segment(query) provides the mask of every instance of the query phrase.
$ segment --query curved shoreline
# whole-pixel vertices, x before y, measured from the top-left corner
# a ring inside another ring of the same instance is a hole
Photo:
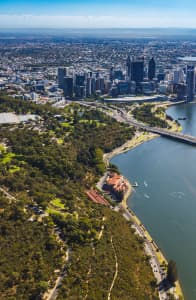
[[[139,218],[136,215],[131,208],[127,205],[127,201],[130,196],[131,196],[132,192],[132,186],[128,180],[126,178],[129,188],[128,186],[128,190],[124,196],[122,201],[121,204],[121,205],[125,212],[127,212],[128,211],[131,215],[131,220],[133,221],[134,225],[140,226],[142,229],[140,230],[142,230],[145,237],[152,246],[154,254],[154,256],[155,254],[160,265],[163,264],[167,265],[169,263],[168,262],[163,253],[154,240],[151,236],[150,234]],[[177,299],[184,299],[184,295],[179,281],[178,279],[175,283],[175,290],[174,295],[178,297]],[[145,252],[147,251],[144,248]],[[153,244],[152,242],[153,240]]]
[[[130,218],[133,222],[136,227],[140,228],[140,229],[148,243],[151,243],[153,252],[156,257],[156,258],[160,265],[164,263],[165,264],[167,265],[168,263],[167,259],[165,257],[162,252],[154,241],[150,234],[142,223],[141,221],[135,214],[129,206],[128,208],[127,202],[128,198],[132,195],[133,188],[130,182],[126,179],[128,185],[128,189],[125,194],[122,201],[121,202],[121,207],[124,211]],[[107,166],[108,166],[111,159],[116,156],[131,150],[145,142],[146,142],[157,137],[158,137],[158,135],[150,133],[142,132],[137,132],[135,136],[134,136],[132,140],[128,141],[120,147],[116,148],[112,152],[104,154],[103,159],[106,165]],[[175,289],[173,294],[178,298],[176,299],[184,299],[184,297],[182,289],[179,280],[175,282]],[[146,247],[144,248],[145,252],[147,252]],[[160,293],[159,294],[160,299],[162,299]]]
[[[159,137],[159,135],[147,132],[136,132],[135,136],[130,140],[129,140],[126,142],[121,146],[116,148],[112,151],[103,155],[103,159],[107,167],[109,165],[109,161],[114,157],[118,155],[126,152],[131,150],[145,142],[149,141],[157,137]]]

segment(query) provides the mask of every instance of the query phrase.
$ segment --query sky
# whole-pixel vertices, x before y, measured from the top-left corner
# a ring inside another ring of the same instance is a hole
[[[0,29],[3,28],[128,28],[161,27],[165,28],[172,27],[196,28],[196,0],[108,0],[0,0]]]

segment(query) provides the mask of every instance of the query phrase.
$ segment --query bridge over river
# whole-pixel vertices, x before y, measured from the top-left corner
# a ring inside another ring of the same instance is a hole
[[[181,133],[175,132],[173,132],[166,130],[158,128],[151,127],[150,127],[143,128],[143,129],[150,132],[155,133],[168,138],[177,140],[188,144],[195,145],[196,145],[196,137],[188,135],[185,135]],[[142,128],[141,126],[140,128]]]
[[[151,132],[168,138],[178,140],[178,141],[193,145],[195,145],[196,147],[196,137],[188,135],[185,135],[181,133],[177,132],[172,132],[168,130],[160,128],[147,126],[134,120],[127,115],[128,114],[124,112],[122,113],[121,111],[121,116],[126,122],[127,123],[136,127],[144,130],[145,131]]]
[[[190,144],[196,146],[196,137],[182,134],[183,133],[169,131],[169,130],[156,127],[151,127],[142,123],[139,122],[132,117],[125,111],[123,109],[119,109],[119,108],[114,110],[114,106],[112,111],[113,113],[113,117],[118,121],[124,122],[129,124],[137,128],[141,129],[145,131],[151,132],[171,139],[177,140],[184,143]]]
[[[182,134],[183,133],[169,131],[169,130],[156,127],[151,127],[139,122],[133,118],[124,110],[123,109],[112,106],[109,107],[103,104],[94,102],[91,102],[93,103],[81,101],[83,102],[79,102],[81,105],[95,109],[99,109],[106,113],[107,115],[111,116],[117,120],[117,121],[126,123],[131,125],[142,130],[150,132],[172,139],[177,140],[184,143],[190,144],[196,146],[196,137]]]

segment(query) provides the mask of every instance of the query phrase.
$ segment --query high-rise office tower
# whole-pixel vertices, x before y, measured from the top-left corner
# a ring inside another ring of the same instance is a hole
[[[155,78],[156,68],[156,64],[154,58],[152,57],[149,62],[148,67],[148,79],[151,80],[154,78]]]
[[[98,90],[102,92],[103,93],[105,89],[104,78],[97,78],[96,81],[96,90]]]
[[[75,78],[75,85],[74,89],[75,91],[75,95],[77,98],[81,98],[86,97],[86,86],[85,75],[77,74]]]
[[[165,74],[163,73],[158,73],[157,76],[158,82],[163,81],[165,78]]]
[[[86,93],[87,97],[91,96],[92,94],[92,78],[90,77],[89,76],[86,80]]]
[[[95,94],[96,90],[96,79],[94,78],[92,78],[91,83],[91,93],[94,94]]]
[[[174,70],[173,73],[173,83],[176,84],[180,83],[184,83],[184,73],[182,69],[176,69],[178,70]]]
[[[114,79],[114,68],[112,66],[110,69],[110,74],[109,75],[110,81],[113,81]]]
[[[131,61],[130,56],[128,56],[126,62],[126,75],[127,79],[130,79],[131,75]]]
[[[133,60],[131,62],[131,81],[135,81],[136,83],[137,84],[143,81],[144,77],[144,59],[142,58],[143,59]]]
[[[195,73],[194,66],[187,66],[187,76],[186,80],[187,86],[187,102],[193,101],[194,100],[194,96],[195,80]]]
[[[78,98],[85,98],[86,96],[86,90],[85,86],[81,86],[77,85],[75,88],[75,96]]]
[[[58,70],[58,86],[59,88],[64,89],[64,79],[67,75],[67,68],[65,67],[59,67]]]
[[[174,70],[173,73],[173,82],[174,84],[178,84],[180,81],[180,74],[178,70]]]
[[[77,74],[75,80],[76,87],[77,86],[84,86],[85,79],[85,75],[83,75]]]
[[[184,100],[184,99],[186,95],[186,85],[181,83],[182,84],[177,83],[179,84],[174,83],[173,88],[173,93],[176,94],[177,98],[177,100]]]
[[[124,76],[122,70],[115,70],[114,73],[114,79],[123,80],[124,78]]]
[[[71,77],[64,77],[64,88],[63,86],[64,93],[65,98],[66,96],[73,97],[73,78]]]

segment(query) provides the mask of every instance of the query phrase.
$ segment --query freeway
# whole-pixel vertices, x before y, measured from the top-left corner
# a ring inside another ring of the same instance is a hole
[[[132,117],[124,110],[115,106],[114,105],[109,107],[103,104],[96,102],[89,102],[91,103],[85,102],[80,102],[80,104],[85,106],[102,110],[105,113],[111,117],[115,118],[118,122],[123,122],[133,126],[139,129],[153,133],[172,139],[177,140],[184,143],[190,144],[196,146],[196,137],[188,135],[183,134],[178,132],[173,132],[166,129],[155,127],[151,127],[136,120]]]
[[[125,111],[121,109],[116,109],[115,111],[113,107],[112,109],[113,113],[113,117],[118,121],[127,123],[137,128],[142,129],[145,131],[151,132],[168,138],[177,140],[188,144],[195,145],[196,145],[196,137],[188,135],[183,134],[178,132],[172,132],[166,129],[164,129],[156,127],[151,127],[142,123],[139,122],[134,119]]]

